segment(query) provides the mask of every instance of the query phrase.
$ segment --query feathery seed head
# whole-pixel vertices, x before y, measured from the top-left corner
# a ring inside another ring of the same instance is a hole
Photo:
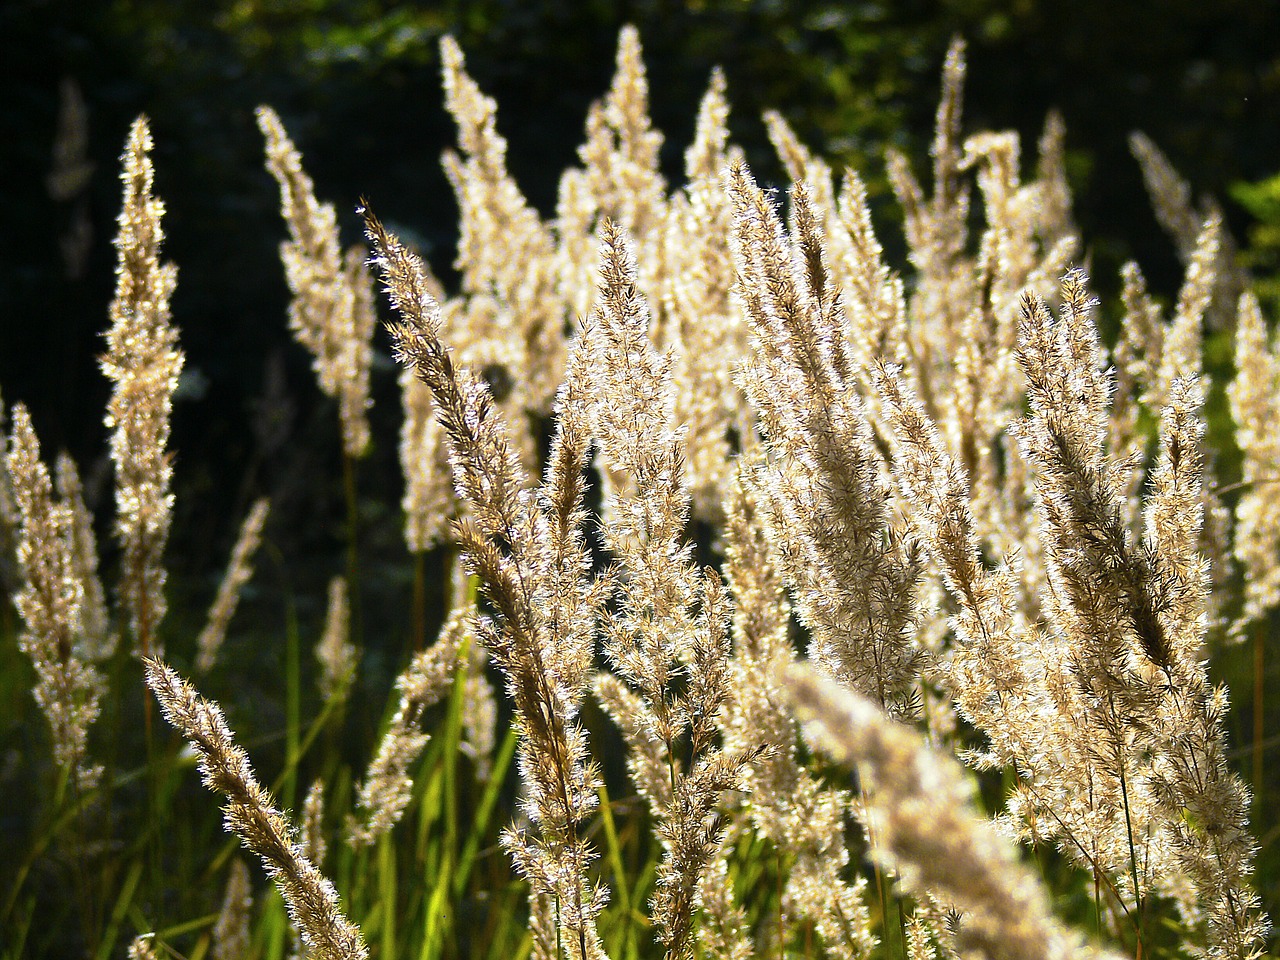
[[[93,787],[102,770],[88,762],[88,729],[97,717],[106,683],[102,675],[86,656],[84,628],[85,583],[77,563],[76,522],[72,505],[55,501],[48,471],[41,459],[39,443],[24,405],[16,404],[12,411],[12,432],[5,464],[19,516],[17,555],[24,583],[13,599],[24,626],[18,646],[31,658],[38,679],[32,693],[50,724],[55,762],[65,768],[82,790]]]
[[[100,359],[103,372],[114,384],[105,423],[112,430],[111,455],[116,471],[117,536],[124,549],[121,594],[138,648],[143,655],[160,654],[157,630],[165,614],[163,554],[168,536],[173,503],[171,455],[167,449],[173,396],[184,361],[170,317],[169,301],[176,282],[176,268],[159,262],[164,205],[152,195],[151,135],[145,116],[133,123],[123,158],[124,198],[115,245],[118,252],[116,295],[111,305],[106,354]]]
[[[227,797],[224,809],[226,829],[239,836],[244,846],[259,856],[283,896],[292,921],[312,955],[323,960],[364,960],[369,956],[358,928],[343,915],[335,888],[304,855],[295,837],[295,828],[286,815],[274,806],[274,798],[256,779],[245,752],[237,745],[219,706],[201,697],[187,682],[160,660],[144,660],[146,682],[160,703],[166,720],[183,734],[199,755],[198,765],[205,786]]]
[[[372,356],[370,343],[376,322],[370,278],[365,270],[365,251],[358,246],[342,252],[334,206],[316,200],[313,183],[303,169],[301,155],[287,134],[278,115],[267,105],[257,108],[258,125],[266,140],[266,167],[278,183],[281,194],[281,212],[290,232],[290,240],[281,244],[280,252],[292,298],[289,309],[289,326],[298,341],[310,351],[321,392],[338,400],[345,455],[356,459],[366,453],[370,441],[367,411],[370,405],[369,379]]]
[[[244,587],[253,574],[253,560],[261,541],[262,532],[269,510],[269,501],[264,497],[254,503],[244,521],[232,551],[230,562],[208,615],[206,625],[197,639],[196,671],[204,673],[212,668],[225,636],[230,621],[238,605]]]

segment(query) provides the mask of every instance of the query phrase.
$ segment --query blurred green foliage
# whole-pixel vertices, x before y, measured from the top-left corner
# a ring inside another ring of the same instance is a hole
[[[1244,257],[1254,276],[1254,287],[1260,299],[1269,304],[1274,316],[1280,313],[1280,173],[1266,179],[1251,183],[1236,183],[1231,190],[1231,196],[1255,218],[1248,231],[1248,246],[1244,252]]]

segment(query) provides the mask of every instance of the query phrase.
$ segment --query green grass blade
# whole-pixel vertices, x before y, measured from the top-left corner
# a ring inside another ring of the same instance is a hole
[[[120,928],[132,905],[134,896],[143,873],[144,864],[141,859],[134,859],[124,878],[95,956],[95,960],[107,960],[113,954],[115,945],[120,933]]]
[[[380,840],[378,846],[379,876],[379,902],[381,910],[381,936],[383,957],[396,957],[396,911],[397,903],[396,862],[395,849],[391,834],[386,834]]]
[[[458,860],[453,882],[454,899],[460,899],[463,894],[481,844],[489,829],[489,825],[507,773],[513,759],[518,738],[515,728],[511,727],[507,732],[495,756],[489,778],[478,805]]]

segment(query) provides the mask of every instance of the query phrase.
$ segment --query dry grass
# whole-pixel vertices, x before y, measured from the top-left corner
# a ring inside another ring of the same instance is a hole
[[[220,710],[159,657],[193,665],[237,697],[237,664],[220,653],[256,550],[270,536],[265,499],[245,519],[207,627],[198,638],[167,627],[164,561],[173,497],[167,419],[182,357],[168,309],[176,272],[160,262],[163,205],[152,195],[150,137],[143,119],[132,129],[125,155],[118,288],[103,368],[115,384],[107,421],[113,431],[119,567],[111,610],[72,462],[61,464],[55,491],[26,410],[13,409],[0,502],[23,582],[13,600],[47,720],[52,762],[23,757],[31,772],[49,768],[48,810],[5,884],[0,957],[45,952],[33,874],[43,863],[67,865],[84,948],[95,957],[1204,957],[1245,960],[1265,953],[1270,932],[1254,878],[1249,790],[1229,763],[1227,692],[1205,662],[1252,631],[1260,645],[1279,594],[1280,504],[1273,477],[1280,362],[1215,211],[1189,209],[1179,181],[1149,141],[1134,141],[1188,275],[1168,318],[1127,267],[1119,341],[1109,347],[1100,335],[1062,169],[1062,122],[1051,116],[1034,174],[1022,171],[1014,133],[962,134],[963,48],[954,45],[944,67],[930,184],[892,155],[889,171],[906,223],[910,269],[891,270],[876,238],[862,181],[836,176],[774,115],[766,122],[793,182],[784,205],[757,183],[728,136],[724,77],[713,75],[686,155],[686,183],[671,188],[660,171],[638,36],[623,31],[613,86],[588,117],[580,166],[564,172],[555,217],[543,219],[508,174],[494,104],[468,76],[461,49],[442,43],[446,103],[459,125],[458,149],[444,156],[461,211],[460,290],[446,294],[421,259],[366,210],[370,255],[389,300],[390,335],[403,371],[406,566],[432,550],[456,550],[460,562],[438,642],[428,649],[404,650],[378,741],[359,769],[336,744],[361,661],[354,461],[369,449],[372,279],[359,252],[342,251],[332,206],[317,200],[299,154],[270,108],[259,109],[290,239],[280,249],[293,298],[288,326],[310,351],[321,390],[337,402],[350,525],[346,577],[334,578],[315,670],[303,670],[296,630],[281,645],[285,760],[270,790],[257,779]],[[1244,487],[1222,501],[1204,447],[1206,392],[1225,387],[1244,457]],[[259,859],[277,895],[212,830],[210,802],[189,799],[187,767],[225,798],[225,828]],[[1237,376],[1215,385],[1204,372],[1204,324],[1238,331]],[[146,751],[125,757],[95,725],[108,697],[111,729],[141,715]],[[153,728],[144,682],[187,747]],[[424,647],[424,584],[402,619]],[[132,797],[136,836],[110,814]],[[301,676],[316,673],[320,697],[301,697]]]

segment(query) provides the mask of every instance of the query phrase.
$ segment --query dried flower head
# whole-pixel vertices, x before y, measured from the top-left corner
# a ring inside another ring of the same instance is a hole
[[[452,615],[442,629],[439,641],[428,650],[417,655],[396,681],[399,703],[375,755],[357,791],[356,802],[357,814],[348,825],[348,842],[355,847],[370,846],[398,822],[412,797],[414,781],[410,771],[429,741],[430,735],[420,727],[423,713],[448,693],[453,683],[461,643],[473,611],[464,609]]]
[[[1034,876],[1020,864],[1015,850],[973,809],[974,789],[955,762],[929,749],[916,733],[890,720],[872,702],[806,669],[794,667],[786,675],[786,684],[800,717],[809,724],[820,747],[843,765],[856,765],[867,787],[867,805],[874,824],[872,855],[895,869],[908,889],[933,891],[966,912],[959,936],[963,950],[997,960],[1112,956],[1082,943],[1054,919],[1046,892]]]
[[[241,857],[234,857],[231,861],[222,905],[213,928],[210,955],[215,960],[241,960],[248,955],[250,944],[250,925],[253,901],[248,869]]]
[[[342,252],[333,205],[316,200],[312,181],[303,169],[301,155],[287,134],[278,115],[267,106],[257,108],[258,124],[266,140],[266,166],[281,188],[281,212],[289,228],[291,239],[280,246],[292,299],[289,309],[289,326],[300,343],[310,351],[321,391],[338,401],[344,453],[355,459],[367,452],[370,438],[368,422],[371,339],[376,325],[371,278],[364,267],[365,251],[358,246]]]
[[[832,287],[820,230],[806,187],[800,183],[793,192],[795,233],[789,237],[770,203],[742,164],[730,169],[726,186],[736,209],[734,236],[740,298],[753,332],[753,358],[742,373],[745,390],[760,414],[769,455],[755,475],[763,491],[763,501],[799,618],[811,632],[813,657],[833,675],[901,714],[913,710],[913,686],[923,656],[911,629],[921,559],[916,548],[891,522],[882,460],[859,392],[857,366],[845,336],[838,292]]]
[[[695,899],[705,870],[718,849],[721,820],[716,809],[721,791],[734,787],[754,750],[731,755],[714,744],[715,722],[728,694],[729,629],[723,586],[713,570],[699,570],[690,558],[691,546],[683,539],[690,499],[683,478],[683,442],[673,425],[675,404],[670,358],[656,353],[651,340],[649,306],[638,290],[635,262],[621,225],[607,220],[602,227],[600,302],[586,329],[596,381],[593,415],[603,468],[630,480],[624,488],[614,488],[605,509],[610,520],[602,530],[605,547],[617,558],[618,607],[606,622],[604,646],[614,672],[597,680],[596,691],[607,711],[619,722],[629,749],[629,767],[642,794],[649,800],[664,849],[653,906],[653,922],[670,960],[691,957]]]
[[[1242,474],[1245,487],[1235,510],[1234,554],[1244,570],[1244,605],[1234,630],[1239,634],[1247,623],[1257,622],[1280,602],[1280,556],[1276,553],[1280,538],[1280,439],[1274,426],[1280,421],[1280,354],[1269,342],[1266,325],[1256,297],[1246,293],[1240,300],[1236,332],[1236,375],[1227,391],[1236,428],[1235,439],[1243,454]]]
[[[167,449],[173,396],[184,361],[170,317],[169,301],[176,283],[176,267],[159,262],[164,206],[152,193],[153,170],[149,154],[152,142],[146,117],[139,117],[133,124],[123,158],[124,201],[115,243],[118,253],[116,294],[111,306],[107,353],[101,359],[102,370],[114,385],[107,409],[106,426],[112,430],[111,455],[116,471],[117,536],[124,550],[120,591],[138,650],[144,657],[162,653],[157,633],[167,607],[164,595],[165,571],[161,561],[168,537],[173,502],[171,455]]]
[[[76,575],[83,585],[83,595],[81,607],[81,651],[85,659],[99,663],[108,659],[115,653],[119,635],[113,630],[104,591],[98,570],[99,559],[92,518],[85,504],[78,468],[67,453],[63,452],[57,457],[55,486],[59,498],[71,513],[72,523],[71,543],[72,549],[72,560]]]
[[[243,750],[237,745],[219,707],[199,696],[193,687],[161,661],[145,660],[146,681],[160,703],[166,719],[191,743],[199,757],[198,765],[205,785],[228,798],[224,808],[226,830],[239,836],[244,846],[258,855],[284,898],[291,919],[312,956],[320,960],[366,960],[368,953],[358,928],[343,915],[335,888],[304,855],[288,817],[274,806],[274,797],[258,782]]]
[[[405,515],[405,540],[411,552],[421,553],[449,539],[451,521],[456,512],[447,442],[435,413],[430,389],[413,375],[411,368],[403,368],[399,377],[404,415],[399,451],[405,489],[402,504]]]
[[[319,682],[320,691],[325,700],[345,698],[358,666],[358,653],[350,638],[350,610],[346,578],[333,577],[329,583],[327,611],[322,636],[315,649],[315,655],[321,667]]]
[[[74,510],[66,502],[55,502],[47,468],[41,460],[39,444],[25,407],[19,403],[12,410],[12,430],[6,464],[20,520],[17,555],[24,583],[13,599],[24,625],[18,644],[31,659],[37,675],[34,696],[51,727],[54,758],[81,790],[94,786],[102,770],[88,761],[88,729],[98,715],[105,684],[102,675],[84,655],[83,638],[84,581],[79,575],[75,554],[77,548]]]
[[[228,567],[207,617],[206,625],[197,639],[196,670],[203,673],[212,668],[240,599],[244,587],[253,574],[252,562],[258,548],[270,505],[265,497],[255,502],[243,522],[232,552]]]

